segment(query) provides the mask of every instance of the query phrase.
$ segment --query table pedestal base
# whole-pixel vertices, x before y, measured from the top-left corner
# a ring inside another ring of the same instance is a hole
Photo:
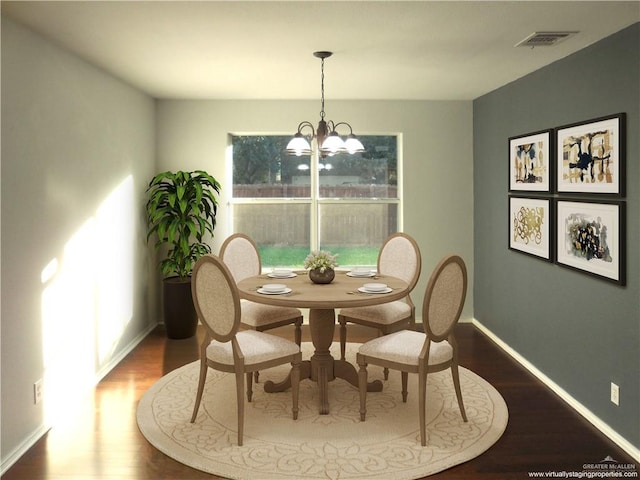
[[[329,414],[328,383],[336,378],[342,378],[358,389],[358,375],[355,367],[347,361],[334,359],[331,355],[329,349],[333,341],[335,322],[335,311],[331,309],[310,309],[310,327],[312,342],[315,348],[314,354],[311,359],[302,362],[300,375],[300,379],[310,379],[318,383],[319,393],[319,414]],[[275,383],[271,381],[265,382],[264,387],[265,392],[270,393],[284,391],[291,386],[290,377],[288,376],[283,382]],[[383,383],[379,380],[368,383],[367,392],[382,392]]]

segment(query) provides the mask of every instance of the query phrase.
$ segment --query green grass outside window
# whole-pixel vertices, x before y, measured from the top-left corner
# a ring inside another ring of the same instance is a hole
[[[275,246],[260,246],[259,249],[263,267],[267,268],[280,267],[284,267],[303,268],[304,260],[309,253],[309,249],[305,247]],[[378,253],[379,249],[372,247],[340,247],[324,246],[322,249],[338,255],[337,260],[340,268],[347,268],[355,266],[376,266]]]

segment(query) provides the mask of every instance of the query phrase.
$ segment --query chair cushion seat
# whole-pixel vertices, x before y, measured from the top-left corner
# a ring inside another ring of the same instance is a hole
[[[236,337],[243,354],[246,366],[292,355],[300,352],[300,347],[295,343],[283,338],[261,332],[250,330],[237,332]],[[207,358],[215,362],[228,365],[233,365],[234,363],[232,348],[232,342],[227,342],[223,343],[213,340],[206,349]]]
[[[284,307],[261,304],[243,299],[241,301],[241,323],[251,327],[256,328],[278,322],[296,318],[303,315],[297,308],[289,307]]]
[[[359,353],[363,355],[404,364],[413,365],[418,365],[418,359],[426,338],[426,334],[419,332],[408,330],[405,330],[391,334],[383,336],[367,342],[359,348]],[[446,341],[440,342],[431,342],[428,364],[435,365],[447,362],[451,360],[453,356],[453,347]]]
[[[381,324],[386,325],[392,324],[402,320],[405,320],[411,316],[411,307],[403,301],[399,300],[383,304],[363,307],[347,308],[341,310],[340,315],[353,319],[358,320],[358,319]]]

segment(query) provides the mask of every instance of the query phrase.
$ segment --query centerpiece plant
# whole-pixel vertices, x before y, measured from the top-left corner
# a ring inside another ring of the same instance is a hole
[[[309,278],[315,283],[329,283],[334,279],[335,275],[334,269],[338,266],[337,259],[337,254],[334,255],[329,252],[322,250],[317,251],[313,251],[305,258],[304,265],[305,268],[309,269]]]
[[[166,247],[166,255],[160,262],[160,269],[164,277],[163,284],[164,317],[168,337],[173,338],[187,338],[195,334],[197,320],[191,296],[190,276],[195,263],[200,256],[211,252],[211,247],[205,242],[207,234],[213,237],[215,228],[218,203],[216,195],[220,193],[221,186],[217,180],[202,169],[191,172],[180,171],[174,172],[168,171],[157,174],[150,182],[147,189],[148,198],[146,209],[148,227],[147,242],[154,234],[156,238],[155,249]]]

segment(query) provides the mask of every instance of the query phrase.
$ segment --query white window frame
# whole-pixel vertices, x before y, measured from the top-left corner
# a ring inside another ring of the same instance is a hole
[[[397,198],[361,198],[357,199],[347,198],[320,198],[320,184],[319,180],[320,170],[320,156],[316,148],[312,153],[310,164],[310,198],[289,198],[283,197],[255,198],[235,198],[231,192],[228,204],[228,232],[233,233],[235,214],[235,205],[246,205],[250,204],[257,205],[306,204],[310,207],[310,250],[316,250],[320,249],[320,205],[336,204],[345,205],[380,204],[380,203],[397,205],[397,231],[403,231],[404,216],[403,201],[403,154],[402,147],[403,141],[401,133],[378,133],[369,136],[395,136],[397,144],[397,157],[396,161],[397,179]],[[233,159],[232,136],[276,136],[284,134],[246,133],[234,133],[229,135],[227,153],[227,185],[233,185]]]

